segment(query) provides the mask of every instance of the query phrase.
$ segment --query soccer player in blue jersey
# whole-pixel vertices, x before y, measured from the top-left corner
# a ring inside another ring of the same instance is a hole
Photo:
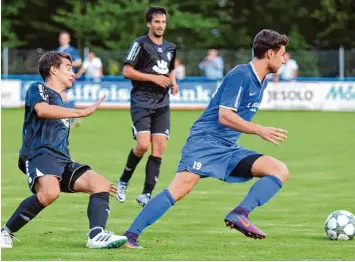
[[[68,144],[70,126],[68,118],[89,116],[99,107],[104,97],[89,107],[80,110],[65,108],[60,94],[65,90],[72,87],[73,74],[71,57],[65,53],[53,51],[45,54],[39,59],[39,71],[45,83],[36,82],[29,87],[25,99],[25,112],[23,130],[22,145],[19,155],[19,168],[27,177],[29,187],[33,194],[24,200],[20,204],[1,231],[1,248],[13,248],[12,240],[14,233],[18,231],[49,205],[57,199],[61,192],[71,193],[84,192],[90,195],[87,213],[90,229],[86,246],[90,248],[112,248],[122,246],[128,239],[124,236],[119,236],[104,230],[110,210],[109,205],[109,194],[117,194],[117,189],[108,181],[96,172],[88,165],[80,164],[72,160],[69,153]]]
[[[144,229],[155,222],[172,206],[190,192],[202,177],[213,177],[229,183],[240,182],[245,182],[255,177],[259,178],[252,186],[242,202],[225,217],[226,225],[238,230],[248,237],[263,239],[267,236],[249,220],[249,215],[256,207],[261,206],[269,200],[279,191],[289,175],[288,169],[284,163],[274,158],[236,145],[241,133],[258,135],[265,140],[277,145],[287,138],[287,132],[281,128],[266,127],[250,122],[257,111],[262,100],[263,93],[267,85],[264,77],[269,73],[275,73],[285,62],[283,57],[288,41],[287,37],[272,30],[264,29],[255,36],[253,44],[254,58],[250,63],[238,65],[227,74],[219,87],[215,92],[208,106],[200,117],[193,125],[186,143],[183,148],[181,158],[175,177],[169,186],[154,197],[141,211],[124,235],[129,239],[125,246],[131,248],[140,248],[137,239]]]

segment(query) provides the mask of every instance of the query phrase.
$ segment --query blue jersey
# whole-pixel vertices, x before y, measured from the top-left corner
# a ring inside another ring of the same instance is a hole
[[[71,58],[73,62],[77,60],[80,60],[81,58],[79,53],[77,49],[74,47],[70,45],[66,47],[58,47],[57,50],[58,51],[65,53],[71,56]],[[73,72],[75,72],[76,68],[73,67]]]
[[[201,116],[193,125],[190,132],[190,137],[195,136],[201,136],[210,135],[222,139],[231,144],[235,144],[242,133],[221,124],[220,125],[218,116],[220,107],[226,108],[232,110],[243,119],[250,122],[258,109],[262,100],[263,93],[267,85],[266,79],[262,82],[259,80],[251,63],[248,64],[241,64],[232,69],[225,77],[220,85],[212,96],[212,98],[209,104]]]
[[[47,119],[39,118],[34,108],[37,103],[47,103],[51,105],[63,106],[63,102],[60,94],[53,90],[38,82],[31,85],[27,91],[25,99],[25,110],[22,145],[19,155],[25,158],[30,158],[38,154],[43,150],[49,151],[58,154],[64,158],[70,158],[68,147],[69,127],[69,119]]]

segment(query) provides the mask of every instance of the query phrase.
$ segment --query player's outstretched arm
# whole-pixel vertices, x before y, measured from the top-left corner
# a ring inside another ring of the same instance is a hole
[[[265,140],[270,142],[276,145],[278,145],[287,139],[287,131],[279,128],[269,127],[264,127],[254,123],[245,120],[236,114],[233,110],[221,107],[219,109],[219,123],[226,126],[243,133],[250,134],[255,134],[259,136]]]
[[[76,118],[85,117],[90,115],[96,111],[96,110],[105,98],[105,96],[102,97],[102,98],[95,103],[86,108],[82,109],[71,109],[59,106],[53,105],[48,105],[50,104],[44,102],[38,103],[34,106],[34,108],[39,118],[52,119],[72,118]]]
[[[169,77],[162,75],[158,75],[142,73],[136,70],[131,66],[133,65],[126,64],[123,69],[123,76],[126,78],[136,81],[148,82],[152,82],[162,87],[166,88],[170,86],[171,85],[171,81]]]

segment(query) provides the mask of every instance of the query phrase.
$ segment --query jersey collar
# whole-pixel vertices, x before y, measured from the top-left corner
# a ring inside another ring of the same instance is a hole
[[[265,80],[265,79],[262,81],[261,81],[256,72],[253,66],[252,62],[249,62],[249,64],[251,68],[254,75],[260,84],[262,88]]]

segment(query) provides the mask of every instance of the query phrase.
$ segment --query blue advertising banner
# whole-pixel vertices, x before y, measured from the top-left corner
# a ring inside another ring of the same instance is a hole
[[[261,110],[306,110],[355,111],[355,81],[333,81],[312,81],[270,82],[264,93],[264,97],[260,107]],[[101,96],[106,95],[106,98],[100,107],[105,108],[129,108],[130,102],[130,95],[132,88],[130,81],[121,77],[104,77],[102,81],[98,82],[88,81],[76,81],[68,92],[69,99],[75,101],[77,107],[84,107],[93,103],[98,100]],[[213,94],[221,82],[209,80],[202,77],[188,77],[178,83],[180,90],[178,94],[174,96],[170,95],[171,109],[202,109],[207,106]],[[34,82],[42,80],[38,76],[20,75],[21,76],[2,77],[1,90],[2,99],[1,104],[2,107],[18,107],[23,106],[27,89]]]
[[[122,80],[120,81],[103,81],[99,82],[83,81],[78,81],[74,83],[72,88],[68,90],[68,98],[75,101],[78,107],[89,105],[96,101],[105,94],[106,98],[102,105],[104,107],[110,107],[125,108],[130,106],[130,93],[132,89],[131,81],[127,80]],[[192,107],[197,107],[204,108],[208,103],[211,98],[211,96],[221,82],[215,81],[210,81],[185,81],[178,83],[180,90],[176,96],[170,95],[171,106],[183,108]],[[22,104],[25,98],[26,92],[29,86],[34,82],[39,80],[25,80],[21,82],[21,96],[20,98]]]

